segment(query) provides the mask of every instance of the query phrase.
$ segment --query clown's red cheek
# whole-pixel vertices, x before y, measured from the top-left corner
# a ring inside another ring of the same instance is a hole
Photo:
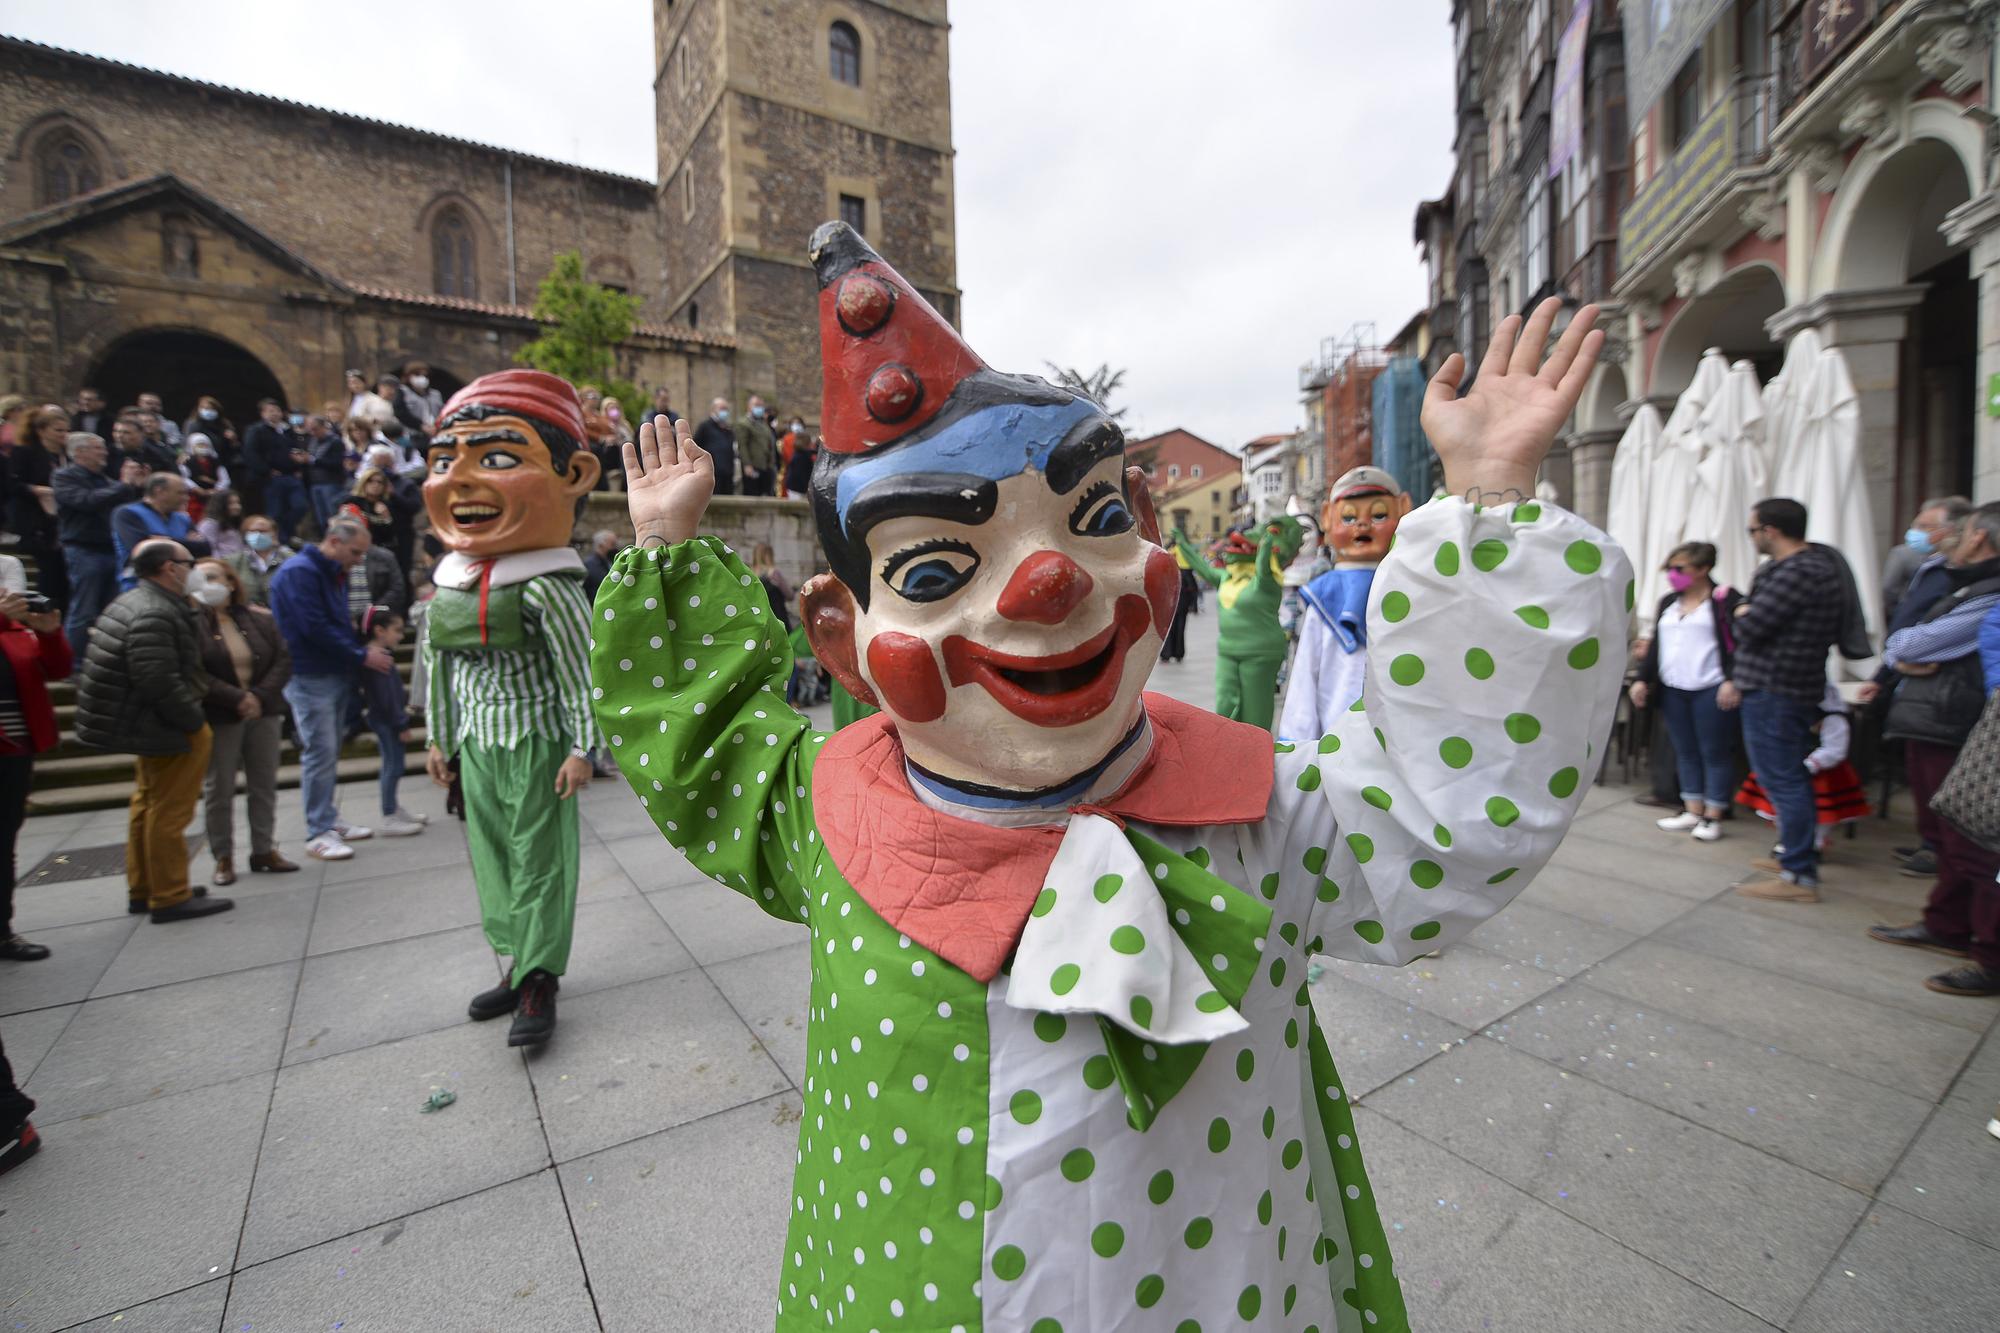
[[[1173,557],[1164,550],[1155,550],[1148,556],[1145,574],[1147,597],[1152,609],[1155,630],[1164,638],[1172,621],[1180,591],[1180,571]]]
[[[886,632],[875,637],[868,646],[867,659],[873,681],[888,710],[903,720],[919,723],[933,721],[945,714],[946,692],[931,646],[923,639],[896,632]]]

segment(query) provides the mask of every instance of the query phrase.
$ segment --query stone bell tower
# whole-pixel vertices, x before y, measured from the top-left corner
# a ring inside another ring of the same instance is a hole
[[[737,383],[741,393],[762,392],[782,412],[817,422],[820,404],[817,291],[805,244],[818,223],[847,220],[954,325],[959,319],[946,0],[654,0],[655,82],[665,299],[670,320],[738,339]],[[707,405],[686,404],[698,416]]]

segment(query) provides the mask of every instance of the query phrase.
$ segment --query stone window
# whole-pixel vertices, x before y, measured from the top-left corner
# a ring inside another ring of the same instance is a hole
[[[829,71],[835,80],[856,87],[861,86],[861,45],[858,31],[846,21],[836,21],[829,27]]]
[[[691,91],[692,83],[690,71],[690,56],[687,38],[683,36],[678,42],[675,50],[676,78],[679,92],[684,97]]]
[[[1199,479],[1202,475],[1202,465],[1194,463],[1191,467],[1190,477],[1194,479]]]
[[[49,138],[41,145],[37,154],[41,206],[54,205],[70,198],[97,190],[103,182],[103,173],[95,155],[80,137],[72,133],[62,133]]]
[[[863,197],[842,193],[838,198],[839,220],[851,227],[859,234],[866,235],[866,201]]]
[[[694,209],[694,197],[691,164],[684,162],[680,172],[680,182],[682,201],[682,213],[684,222],[692,219]]]
[[[474,234],[470,223],[462,209],[452,205],[439,212],[432,224],[433,287],[438,294],[473,299],[477,297],[477,289]]]

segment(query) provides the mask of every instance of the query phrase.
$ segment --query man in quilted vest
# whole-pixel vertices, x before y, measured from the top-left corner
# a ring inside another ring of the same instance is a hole
[[[438,590],[427,613],[423,650],[427,667],[428,767],[433,779],[448,786],[454,760],[464,789],[467,830],[485,932],[495,952],[513,960],[509,982],[473,997],[468,1010],[476,1021],[514,1014],[509,1045],[540,1045],[555,1029],[555,994],[570,951],[579,874],[579,824],[575,795],[593,775],[589,752],[601,744],[591,708],[584,564],[569,542],[577,502],[595,486],[601,466],[586,447],[581,401],[570,383],[542,371],[508,370],[478,378],[445,404],[430,444],[425,502],[434,531],[448,551],[432,575]]]

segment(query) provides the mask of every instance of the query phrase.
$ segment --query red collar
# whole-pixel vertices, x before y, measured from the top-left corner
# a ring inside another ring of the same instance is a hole
[[[826,743],[813,768],[816,825],[838,870],[875,912],[907,936],[982,982],[990,982],[1013,951],[1066,830],[1066,824],[1006,829],[956,817],[923,804],[909,789],[903,749],[887,714],[877,714],[842,729]],[[1090,806],[1093,811],[1153,825],[1191,827],[1254,823],[1265,817],[1273,782],[1274,752],[1270,733],[1150,692],[1144,697],[1154,736],[1152,752],[1118,795]],[[1208,780],[1217,772],[1232,775],[1224,786]]]

